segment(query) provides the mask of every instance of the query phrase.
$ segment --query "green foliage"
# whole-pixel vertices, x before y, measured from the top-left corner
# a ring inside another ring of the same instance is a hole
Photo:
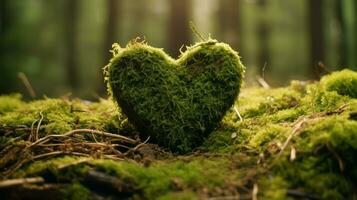
[[[287,196],[287,190],[289,186],[289,185],[283,178],[279,177],[273,177],[271,178],[264,178],[260,180],[260,185],[262,189],[264,190],[259,193],[259,198],[263,199],[280,200],[286,200],[293,199],[288,197]]]
[[[357,98],[357,72],[355,72],[351,70],[346,69],[341,71],[332,73],[332,74],[325,76],[321,79],[321,83],[326,91],[336,91],[338,94],[348,96],[352,98]]]
[[[112,132],[113,133],[120,133],[124,134],[133,132],[134,128],[129,124],[125,116],[122,114],[111,100],[102,99],[98,102],[94,103],[76,99],[71,101],[63,99],[48,99],[34,101],[27,103],[20,101],[20,95],[15,95],[13,96],[4,96],[0,97],[0,109],[4,111],[0,114],[0,125],[7,127],[21,125],[29,128],[34,127],[36,128],[39,122],[41,121],[39,132],[40,136],[42,137],[48,134],[62,134],[72,130],[82,128],[93,129]],[[20,131],[15,134],[22,134],[22,132]]]
[[[13,94],[15,95],[1,96],[0,97],[0,114],[1,114],[15,110],[23,105],[23,102],[21,100],[21,95],[17,94]]]
[[[67,188],[62,189],[63,199],[70,200],[85,200],[94,199],[92,195],[91,197],[91,193],[89,189],[78,183],[74,183],[72,184],[65,187]]]
[[[210,132],[215,128],[226,112],[234,102],[239,92],[244,72],[244,68],[239,59],[239,55],[227,45],[213,40],[209,40],[190,47],[183,53],[178,60],[173,60],[160,49],[154,48],[144,43],[132,42],[125,48],[118,48],[114,50],[115,54],[105,73],[107,77],[109,91],[133,124],[137,127],[144,138],[150,136],[152,141],[170,149],[175,152],[186,153],[201,144]]]
[[[205,159],[198,157],[190,161],[175,161],[164,163],[157,163],[148,167],[141,166],[135,163],[100,160],[94,161],[97,170],[103,171],[108,174],[116,176],[125,181],[137,186],[138,190],[143,191],[143,196],[148,199],[154,199],[159,196],[166,195],[173,190],[185,190],[189,189],[194,190],[204,187],[211,189],[215,187],[222,187],[224,183],[232,180],[237,177],[237,172],[229,171],[228,164],[225,159]],[[229,174],[230,178],[226,178]]]
[[[157,198],[159,200],[173,200],[171,199],[180,200],[192,200],[199,199],[197,195],[193,192],[188,190],[189,191],[172,192],[168,193]]]
[[[37,176],[47,172],[50,172],[53,177],[54,175],[56,179],[61,179],[72,180],[69,178],[75,178],[75,176],[79,177],[86,172],[86,169],[79,165],[75,166],[69,170],[62,174],[58,172],[58,167],[62,165],[70,164],[77,161],[80,157],[76,157],[64,156],[66,157],[62,157],[48,160],[44,161],[40,161],[36,162],[33,164],[23,168],[13,175],[14,177],[35,176]]]
[[[96,170],[119,179],[130,186],[131,190],[126,192],[135,199],[203,199],[211,197],[223,197],[249,193],[254,183],[258,184],[258,199],[293,199],[292,192],[296,192],[308,198],[337,199],[353,199],[356,193],[357,172],[356,168],[357,140],[356,129],[357,99],[328,89],[324,85],[324,77],[321,82],[309,83],[294,81],[286,88],[267,89],[255,88],[244,88],[235,104],[243,118],[242,122],[233,108],[228,111],[218,126],[204,141],[198,148],[198,151],[187,155],[151,160],[148,156],[149,164],[131,160],[121,161],[95,159],[60,170],[60,166],[78,162],[81,157],[61,157],[33,162],[16,171],[11,178],[52,175],[54,181],[78,182],[73,189],[65,192],[72,197],[76,189],[86,191],[84,177],[89,170]],[[121,112],[111,100],[101,100],[96,103],[74,100],[47,99],[27,103],[23,102],[9,106],[0,115],[1,126],[6,119],[7,124],[17,125],[29,118],[27,126],[40,117],[39,112],[43,110],[43,124],[56,123],[57,118],[51,117],[52,121],[47,118],[49,114],[62,116],[70,124],[70,128],[87,127],[121,133],[125,132],[129,133],[134,131]],[[28,141],[15,141],[16,134],[1,137],[2,146],[15,145],[20,149],[27,146]],[[0,98],[11,101],[14,96]],[[41,136],[48,134],[43,127]],[[0,128],[0,133],[8,132]],[[242,186],[248,190],[241,191]],[[76,123],[72,123],[71,119],[75,119]],[[286,142],[285,149],[281,149]]]

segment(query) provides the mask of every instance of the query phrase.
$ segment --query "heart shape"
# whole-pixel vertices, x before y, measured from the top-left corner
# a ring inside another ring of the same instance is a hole
[[[225,43],[219,43],[215,40],[210,40],[190,46],[176,61],[162,51],[164,50],[152,47],[142,42],[131,42],[124,48],[117,47],[113,52],[116,52],[105,70],[105,75],[108,85],[108,90],[117,102],[130,121],[138,130],[142,138],[149,136],[151,141],[168,148],[174,152],[185,153],[200,145],[213,129],[217,126],[227,110],[231,107],[239,93],[245,68],[242,64],[237,53]]]

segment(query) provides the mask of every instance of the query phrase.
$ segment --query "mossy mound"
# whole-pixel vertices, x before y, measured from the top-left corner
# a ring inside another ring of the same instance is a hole
[[[208,135],[216,126],[234,102],[239,92],[245,67],[241,64],[238,54],[227,45],[213,40],[209,40],[189,47],[177,60],[172,59],[160,49],[152,47],[144,43],[132,42],[124,48],[115,48],[116,53],[105,71],[107,77],[109,90],[131,122],[137,127],[143,139],[150,136],[150,140],[175,152],[186,153],[199,146]]]
[[[242,199],[356,199],[357,193],[357,157],[357,99],[325,88],[325,81],[327,77],[339,76],[342,72],[335,72],[318,82],[312,83],[293,81],[288,87],[270,89],[256,88],[243,88],[239,99],[234,103],[244,120],[240,119],[235,109],[229,109],[219,125],[194,152],[183,155],[173,155],[168,151],[142,141],[131,145],[103,135],[92,136],[91,132],[69,137],[55,137],[45,143],[35,143],[50,135],[64,135],[70,129],[84,128],[110,132],[135,138],[136,132],[121,113],[109,99],[94,103],[79,100],[57,99],[46,99],[24,103],[18,95],[0,97],[0,102],[7,102],[0,112],[0,145],[0,167],[1,171],[0,192],[1,199],[20,199],[32,195],[37,198],[100,199]],[[29,136],[37,132],[38,122],[41,118],[40,111],[43,117],[38,133],[39,139],[28,140]],[[16,179],[19,183],[11,185],[4,179]],[[25,182],[23,178],[35,178],[37,182]],[[54,115],[63,116],[64,121],[60,122]],[[62,154],[51,154],[53,148],[57,152],[61,150]],[[61,129],[62,124],[68,124],[67,128]]]
[[[326,76],[322,78],[321,82],[326,91],[336,91],[338,94],[348,96],[353,98],[357,98],[357,72],[352,71],[347,69],[346,69],[339,72],[336,72]]]

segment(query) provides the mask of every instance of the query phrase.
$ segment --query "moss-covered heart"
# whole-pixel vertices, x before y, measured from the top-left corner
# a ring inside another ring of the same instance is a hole
[[[190,47],[176,60],[164,53],[162,49],[155,48],[141,42],[132,42],[124,48],[117,47],[114,51],[114,55],[105,71],[109,91],[130,121],[139,131],[143,138],[150,136],[150,140],[175,152],[184,153],[189,151],[201,144],[208,135],[218,124],[227,111],[231,107],[239,93],[244,71],[244,67],[240,61],[238,54],[227,45],[213,40],[209,40]]]

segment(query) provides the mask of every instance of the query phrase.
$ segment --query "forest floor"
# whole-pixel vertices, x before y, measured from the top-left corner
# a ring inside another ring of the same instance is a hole
[[[101,99],[97,102],[90,102],[79,99],[59,98],[47,98],[26,102],[22,100],[20,95],[0,96],[0,199],[210,199],[214,200],[247,199],[356,199],[357,161],[357,73],[347,70],[324,76],[320,82],[310,82],[292,81],[289,86],[280,88],[243,88],[237,101],[221,122],[200,147],[193,152],[183,155],[176,155],[163,148],[151,143],[149,138],[140,140],[135,129],[111,99]]]

